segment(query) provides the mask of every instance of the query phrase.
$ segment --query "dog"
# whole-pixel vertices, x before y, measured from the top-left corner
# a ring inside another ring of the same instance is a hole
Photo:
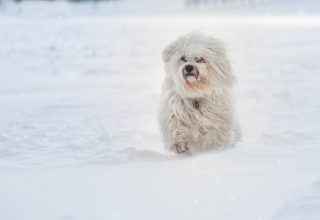
[[[232,93],[232,88],[235,82],[235,77],[233,73],[223,45],[221,41],[208,35],[197,32],[192,32],[180,37],[165,48],[162,54],[162,60],[164,61],[166,74],[162,88],[161,100],[159,114],[159,123],[161,135],[165,146],[168,150],[179,154],[186,153],[192,154],[213,149],[220,149],[226,146],[230,146],[240,139],[240,129],[235,117],[234,103]]]

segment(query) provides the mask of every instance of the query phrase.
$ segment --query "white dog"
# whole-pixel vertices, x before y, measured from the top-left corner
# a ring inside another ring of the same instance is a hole
[[[235,78],[233,74],[222,43],[216,39],[201,33],[191,33],[182,36],[165,48],[162,55],[163,61],[165,62],[166,76],[164,81],[159,116],[159,121],[161,133],[166,148],[177,153],[182,153],[187,152],[194,153],[211,149],[215,149],[230,145],[240,138],[240,134],[237,123],[234,116],[234,111],[231,91]]]

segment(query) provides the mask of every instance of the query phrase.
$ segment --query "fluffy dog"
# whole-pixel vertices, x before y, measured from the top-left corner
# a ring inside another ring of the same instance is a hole
[[[165,63],[166,76],[163,84],[162,97],[159,114],[159,122],[161,134],[166,148],[176,153],[194,153],[212,149],[217,149],[232,144],[240,138],[240,132],[235,118],[231,91],[235,78],[232,73],[229,61],[226,56],[225,49],[220,41],[210,36],[200,33],[193,32],[180,37],[164,49],[162,58]]]

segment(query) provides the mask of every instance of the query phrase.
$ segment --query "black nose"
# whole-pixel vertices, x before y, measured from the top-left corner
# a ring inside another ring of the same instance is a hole
[[[189,64],[190,65],[186,65],[185,68],[186,72],[189,73],[193,71],[194,67],[193,66]]]

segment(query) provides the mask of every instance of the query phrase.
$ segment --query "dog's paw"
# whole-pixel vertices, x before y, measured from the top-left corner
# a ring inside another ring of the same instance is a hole
[[[180,143],[176,143],[172,146],[172,150],[176,153],[181,154],[189,151],[189,144],[186,142],[178,142]]]

